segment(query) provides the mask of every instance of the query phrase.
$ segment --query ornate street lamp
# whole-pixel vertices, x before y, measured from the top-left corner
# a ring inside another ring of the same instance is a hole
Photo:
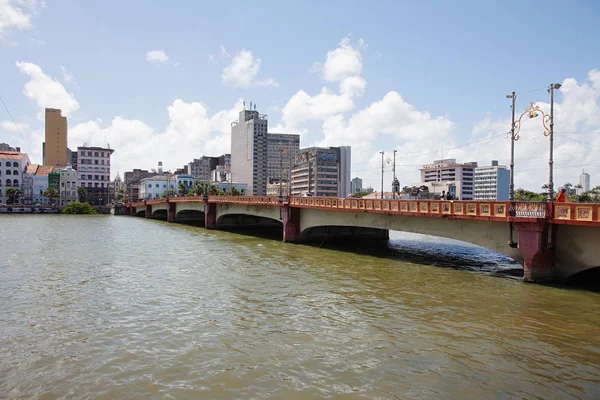
[[[550,114],[545,114],[532,100],[529,107],[528,106],[515,122],[515,118],[514,107],[516,96],[514,91],[506,97],[512,99],[512,114],[511,137],[511,151],[510,174],[510,200],[514,202],[514,142],[520,139],[519,134],[521,127],[521,119],[526,115],[531,119],[535,118],[541,114],[542,118],[542,124],[544,129],[543,136],[549,136],[550,142],[549,167],[548,201],[552,201],[554,192],[553,189],[553,161],[554,121],[553,108],[554,98],[553,94],[555,89],[559,89],[562,85],[554,83],[549,86],[549,91],[551,95],[550,108]]]

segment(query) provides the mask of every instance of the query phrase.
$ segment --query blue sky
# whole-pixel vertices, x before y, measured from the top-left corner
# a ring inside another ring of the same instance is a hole
[[[441,1],[419,2],[388,1],[216,2],[181,1],[169,3],[140,1],[102,2],[0,0],[0,74],[3,78],[0,93],[22,130],[24,140],[11,128],[6,110],[0,110],[0,140],[23,147],[39,163],[43,124],[38,118],[42,106],[62,108],[68,103],[70,145],[74,147],[91,138],[94,145],[110,141],[115,150],[113,175],[135,167],[152,168],[160,158],[172,170],[203,154],[215,155],[228,149],[228,121],[234,119],[241,99],[255,102],[261,112],[268,114],[271,128],[302,135],[301,145],[353,145],[353,175],[363,176],[367,184],[379,187],[377,151],[399,149],[399,170],[401,185],[418,181],[417,166],[439,156],[433,152],[446,146],[445,156],[487,164],[492,157],[508,165],[508,141],[498,135],[509,130],[510,108],[505,95],[513,90],[519,92],[516,110],[523,110],[532,99],[545,107],[550,99],[543,88],[552,82],[564,83],[567,90],[557,93],[556,131],[569,132],[568,137],[557,136],[557,183],[576,181],[582,167],[592,172],[592,185],[600,184],[598,156],[600,127],[598,99],[600,80],[593,71],[600,68],[600,3],[592,1],[560,2],[519,2]],[[536,124],[528,124],[518,148],[516,185],[536,190],[546,181],[547,143]],[[147,61],[149,51],[162,51],[166,57]],[[324,87],[328,95],[317,98]],[[345,82],[353,86],[343,93]]]

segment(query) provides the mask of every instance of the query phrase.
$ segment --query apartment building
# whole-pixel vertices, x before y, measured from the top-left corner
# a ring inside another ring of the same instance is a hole
[[[421,179],[422,183],[454,181],[456,184],[457,194],[457,200],[474,200],[474,177],[475,169],[478,165],[477,162],[457,163],[456,159],[442,159],[440,160],[434,160],[432,164],[426,164],[420,169]]]

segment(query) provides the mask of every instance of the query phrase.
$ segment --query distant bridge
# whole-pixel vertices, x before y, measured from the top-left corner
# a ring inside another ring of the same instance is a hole
[[[600,266],[600,204],[525,202],[412,200],[389,200],[321,198],[314,197],[226,196],[189,196],[139,202],[122,206],[116,213],[163,219],[173,222],[200,221],[208,229],[245,226],[249,227],[278,226],[283,230],[283,241],[299,243],[307,241],[351,237],[363,237],[373,239],[389,239],[389,230],[418,233],[460,240],[484,247],[513,258],[524,265],[524,281],[543,282],[567,278],[577,273]]]

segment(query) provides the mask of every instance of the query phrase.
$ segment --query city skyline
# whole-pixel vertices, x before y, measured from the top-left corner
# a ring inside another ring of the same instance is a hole
[[[387,158],[397,148],[397,175],[402,185],[417,181],[419,166],[440,158],[484,162],[493,158],[509,165],[510,104],[505,95],[517,91],[517,114],[534,100],[547,112],[549,99],[546,89],[552,81],[564,85],[555,95],[555,188],[567,182],[576,182],[582,167],[591,174],[591,187],[597,186],[600,166],[596,159],[600,128],[600,57],[584,49],[599,37],[599,28],[588,23],[594,14],[591,2],[575,9],[554,2],[537,15],[514,16],[511,29],[505,29],[503,17],[511,6],[473,5],[467,13],[440,3],[425,5],[390,4],[368,16],[358,2],[355,9],[340,11],[349,19],[330,31],[318,27],[318,21],[332,17],[338,9],[333,2],[316,11],[316,3],[269,6],[271,16],[283,16],[292,10],[300,16],[312,13],[316,22],[302,32],[302,48],[287,45],[293,40],[287,32],[277,39],[269,33],[283,22],[276,18],[269,29],[246,22],[243,7],[229,9],[208,5],[198,26],[186,28],[197,40],[172,40],[178,31],[171,20],[165,20],[164,32],[153,32],[149,22],[138,21],[133,28],[124,23],[139,5],[125,4],[118,17],[95,5],[74,6],[72,2],[54,3],[41,7],[8,2],[25,17],[2,26],[0,52],[5,62],[0,68],[9,83],[2,95],[23,135],[23,140],[5,112],[0,117],[1,140],[28,152],[34,163],[40,163],[44,127],[40,117],[44,107],[60,108],[69,119],[69,148],[75,148],[85,142],[119,149],[111,172],[153,168],[157,160],[163,160],[166,169],[174,170],[183,163],[203,155],[217,156],[229,152],[230,121],[235,120],[244,100],[256,103],[260,112],[269,115],[271,132],[301,134],[301,146],[353,146],[352,176],[362,176],[365,186],[380,187],[381,165],[379,151],[384,150]],[[537,119],[525,122],[516,146],[515,186],[539,192],[547,179],[548,142]],[[515,57],[515,45],[545,27],[545,20],[559,13],[564,17],[563,28],[544,32],[544,43],[557,42],[557,52],[547,52],[547,46],[520,50]],[[394,25],[392,38],[384,35],[374,20],[387,21],[392,10],[415,16],[402,27]],[[228,18],[252,28],[253,35],[235,35],[217,24]],[[180,5],[170,12],[186,21],[194,14]],[[451,17],[464,31],[445,26],[443,32],[434,26]],[[464,23],[485,14],[490,26]],[[147,15],[156,17],[163,10],[148,4]],[[386,167],[384,187],[391,187],[391,167]],[[111,20],[114,31],[103,35],[105,19]],[[133,29],[144,29],[144,37],[129,38]],[[86,58],[77,56],[88,46],[93,49]],[[79,30],[88,42],[68,34]],[[58,25],[66,27],[58,33],[51,28]],[[514,67],[505,66],[516,58]]]

